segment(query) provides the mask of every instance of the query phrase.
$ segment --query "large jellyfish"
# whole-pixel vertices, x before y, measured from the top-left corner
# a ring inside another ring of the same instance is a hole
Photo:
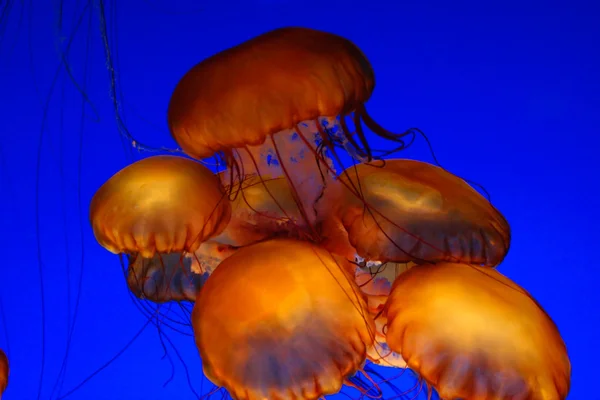
[[[168,122],[172,135],[186,153],[198,159],[218,155],[223,158],[227,167],[225,177],[232,182],[231,187],[249,175],[256,175],[266,179],[284,176],[289,181],[293,198],[307,235],[317,240],[319,234],[311,228],[317,217],[313,206],[334,174],[333,162],[339,161],[334,148],[344,148],[353,158],[370,160],[374,157],[362,128],[361,121],[373,132],[395,143],[396,147],[403,147],[403,134],[396,135],[384,130],[369,117],[364,105],[374,89],[374,75],[368,60],[353,43],[337,35],[304,28],[282,28],[267,33],[217,54],[199,63],[183,76],[173,92],[168,109]],[[345,119],[353,114],[355,134],[349,129]]]
[[[423,162],[404,159],[393,159],[350,167],[341,174],[337,185],[328,187],[319,203],[320,214],[324,216],[322,223],[322,233],[326,247],[344,255],[354,248],[360,257],[381,262],[440,261],[462,262],[492,266],[498,265],[508,252],[510,241],[510,228],[502,214],[463,180],[439,167]]]
[[[0,400],[2,396],[8,385],[10,369],[9,371],[9,362],[7,357],[4,351],[0,348]]]
[[[571,368],[565,345],[555,324],[535,300],[521,287],[493,269],[453,263],[419,265],[401,274],[395,281],[385,308],[388,321],[386,340],[391,349],[401,354],[408,366],[436,388],[442,398],[478,400],[491,399],[564,400],[569,390]]]
[[[208,251],[201,245],[213,236],[220,234],[228,223],[231,213],[231,206],[217,177],[203,165],[185,158],[170,156],[156,156],[141,160],[125,168],[113,176],[96,192],[90,207],[90,218],[97,241],[112,253],[124,253],[128,255],[128,284],[134,294],[158,302],[195,298],[195,291],[203,281],[204,269],[192,271],[192,260],[198,265],[203,259],[203,255],[211,255],[216,251]]]
[[[234,398],[251,400],[266,399],[315,399],[327,394],[338,393],[345,379],[360,369],[365,359],[367,347],[373,343],[373,323],[367,316],[366,303],[353,279],[350,263],[309,242],[286,239],[275,239],[244,247],[222,262],[199,293],[193,312],[193,325],[197,344],[203,363],[205,374],[215,384],[225,387]]]

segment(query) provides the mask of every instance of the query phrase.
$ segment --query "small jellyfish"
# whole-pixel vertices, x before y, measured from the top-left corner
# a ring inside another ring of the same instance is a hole
[[[235,249],[229,246],[213,242],[205,242],[193,253],[178,252],[161,255],[157,253],[151,258],[144,258],[138,254],[128,255],[127,284],[130,290],[137,298],[151,301],[155,303],[163,303],[171,301],[183,302],[182,301],[194,302],[198,293],[208,278],[221,261],[233,253]]]
[[[402,147],[404,134],[394,134],[384,130],[368,116],[364,103],[370,98],[374,85],[374,75],[370,64],[358,47],[348,40],[337,35],[305,28],[289,27],[274,30],[212,56],[197,64],[182,77],[173,92],[168,109],[168,123],[172,136],[186,153],[197,159],[218,155],[225,162],[227,179],[231,181],[230,188],[250,174],[266,178],[284,177],[290,182],[292,195],[300,213],[307,234],[318,237],[311,225],[317,220],[313,206],[335,173],[333,163],[339,161],[336,151],[342,149],[356,159],[371,161],[374,157],[362,128],[361,122],[376,134],[394,143],[394,147]],[[351,132],[345,119],[352,116],[355,132]]]
[[[237,247],[218,242],[210,239],[209,241],[203,242],[195,252],[191,254],[186,254],[186,256],[192,259],[191,269],[192,272],[198,274],[212,274],[219,264],[225,259],[232,255],[237,249]]]
[[[206,377],[219,386],[225,387],[233,398],[251,400],[268,399],[313,399],[338,392],[346,379],[361,368],[365,360],[366,350],[373,342],[373,323],[367,316],[366,304],[350,272],[350,263],[309,242],[286,239],[274,239],[241,248],[222,262],[199,293],[192,314],[194,332]]]
[[[171,253],[164,255],[155,254],[152,258],[144,258],[140,256],[128,255],[129,263],[127,271],[127,284],[131,292],[138,298],[149,300],[155,303],[162,303],[172,301],[195,301],[196,295],[208,278],[209,273],[197,274],[191,271],[192,259],[181,253]]]
[[[287,180],[283,177],[275,178],[261,178],[255,175],[246,177],[243,181],[235,183],[233,188],[228,187],[228,181],[223,181],[226,190],[236,195],[231,202],[232,212],[230,221],[225,230],[218,236],[213,239],[214,241],[235,246],[243,246],[269,238],[279,237],[302,238],[302,231],[296,228],[303,223],[302,217],[295,202],[292,190]],[[223,178],[223,173],[218,175]]]
[[[402,368],[406,367],[406,363],[399,354],[390,350],[386,342],[386,330],[387,320],[386,315],[382,312],[391,290],[392,284],[399,275],[413,267],[415,263],[381,263],[365,262],[358,257],[358,264],[365,264],[356,268],[355,279],[362,293],[366,296],[368,307],[368,311],[375,324],[375,342],[367,349],[367,358],[374,363],[382,366],[389,367]]]
[[[228,223],[231,212],[231,206],[217,177],[208,169],[201,164],[185,158],[170,156],[155,156],[141,160],[126,167],[112,177],[97,191],[92,200],[90,208],[90,218],[95,236],[99,244],[114,253],[140,254],[143,258],[152,258],[155,253],[190,252],[196,251],[201,243],[222,232]]]
[[[323,218],[321,225],[324,246],[334,252],[349,252],[353,247],[358,255],[368,260],[403,262],[451,261],[490,266],[496,266],[503,260],[508,251],[510,242],[510,228],[504,217],[482,196],[463,180],[439,167],[423,162],[404,159],[395,159],[369,164],[360,164],[349,168],[340,175],[337,185],[331,186],[326,190],[317,207]]]
[[[492,399],[564,400],[569,392],[571,368],[565,345],[555,324],[542,308],[526,291],[494,269],[454,263],[421,264],[400,275],[395,281],[385,309],[388,321],[386,340],[392,350],[399,353],[411,368],[436,389],[442,398],[479,400]]]
[[[4,351],[0,348],[0,400],[8,385],[10,371],[9,366],[9,362],[7,357]]]

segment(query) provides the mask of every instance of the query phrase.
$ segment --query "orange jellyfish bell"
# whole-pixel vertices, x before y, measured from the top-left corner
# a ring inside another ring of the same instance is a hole
[[[367,348],[373,341],[373,323],[367,317],[366,304],[350,273],[351,268],[347,260],[333,256],[325,250],[309,242],[277,239],[266,241],[240,249],[220,264],[199,294],[193,310],[192,319],[196,341],[203,363],[205,375],[215,384],[226,388],[233,398],[247,400],[270,399],[314,399],[340,391],[345,378],[359,370],[364,362]]]
[[[493,399],[564,400],[569,392],[571,368],[565,345],[555,324],[534,299],[521,287],[493,269],[450,263],[419,265],[403,273],[396,279],[386,306],[388,323],[387,342],[391,349],[401,354],[408,366],[436,388],[441,398],[479,400]]]
[[[289,182],[283,177],[274,178],[260,177],[252,175],[240,182],[236,182],[232,189],[225,185],[226,190],[235,196],[231,201],[232,213],[230,221],[225,230],[218,236],[213,239],[218,242],[235,246],[243,246],[269,238],[279,237],[302,238],[302,230],[297,228],[304,226],[304,222],[298,206],[295,201]]]
[[[170,156],[154,156],[136,162],[126,167],[113,176],[97,191],[92,200],[90,208],[90,218],[95,236],[100,245],[114,253],[137,253],[146,258],[151,258],[155,253],[186,252],[194,252],[202,242],[222,232],[230,218],[231,206],[217,177],[203,165],[185,158]]]
[[[174,89],[168,108],[168,123],[172,136],[186,153],[198,159],[215,155],[224,159],[230,179],[233,183],[253,174],[270,178],[285,177],[290,183],[294,200],[300,207],[300,215],[309,228],[317,219],[313,207],[335,172],[334,163],[340,163],[335,149],[344,148],[353,158],[371,160],[373,156],[362,127],[361,120],[374,133],[395,143],[394,147],[401,143],[405,133],[397,135],[384,130],[368,116],[364,104],[370,97],[374,87],[373,69],[363,53],[349,40],[333,34],[305,28],[289,27],[274,30],[219,53],[202,61],[185,74]],[[355,133],[348,129],[346,118],[353,116]],[[312,230],[307,230],[315,239],[319,235]]]
[[[140,256],[129,256],[129,265],[127,271],[127,286],[136,297],[149,300],[155,303],[162,303],[172,301],[195,301],[196,295],[208,278],[209,274],[197,274],[191,271],[192,259],[179,252],[162,255],[158,254],[151,258],[144,258]]]
[[[294,128],[299,122],[315,120],[321,116],[334,116],[346,114],[360,107],[370,96],[374,86],[374,75],[369,62],[358,48],[348,40],[336,35],[306,28],[284,28],[274,30],[217,54],[199,63],[182,78],[173,92],[168,110],[168,122],[173,136],[185,152],[196,158],[210,157],[216,152],[263,144],[269,136],[281,131]]]
[[[4,351],[0,348],[0,400],[2,396],[8,385],[9,375],[10,371],[9,370],[9,362],[7,357]]]
[[[360,164],[349,168],[340,175],[338,185],[329,187],[319,202],[319,214],[323,216],[322,229],[326,247],[334,251],[348,243],[355,248],[359,256],[369,260],[402,262],[417,261],[452,261],[494,266],[498,265],[508,252],[510,241],[510,227],[500,212],[463,180],[439,167],[423,162],[404,159],[395,159],[371,164]],[[345,229],[346,235],[340,234],[340,226]]]

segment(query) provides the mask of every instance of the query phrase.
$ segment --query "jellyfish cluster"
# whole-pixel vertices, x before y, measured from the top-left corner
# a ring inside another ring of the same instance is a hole
[[[126,260],[126,283],[135,297],[159,304],[178,301],[193,304],[191,327],[206,378],[238,400],[320,399],[351,386],[367,391],[352,378],[369,375],[367,367],[412,370],[424,387],[436,390],[442,399],[491,399],[564,400],[569,392],[571,369],[566,347],[553,321],[527,291],[497,271],[510,247],[510,227],[503,215],[483,196],[462,179],[436,165],[396,157],[407,146],[414,132],[392,133],[380,125],[368,114],[365,105],[374,90],[374,69],[358,47],[341,36],[304,28],[281,28],[262,35],[201,61],[182,77],[173,92],[167,112],[170,133],[187,156],[153,155],[123,168],[100,187],[91,201],[90,220],[98,244]],[[373,137],[384,148],[373,148]]]

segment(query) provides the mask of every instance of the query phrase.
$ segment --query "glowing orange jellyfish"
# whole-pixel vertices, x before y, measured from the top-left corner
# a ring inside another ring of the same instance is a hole
[[[262,178],[255,175],[246,177],[243,181],[234,184],[233,188],[227,186],[228,182],[223,182],[227,191],[236,195],[232,200],[232,213],[230,221],[225,230],[212,240],[234,246],[243,246],[273,237],[293,237],[302,238],[301,231],[295,228],[304,224],[303,220],[295,201],[289,182],[284,177],[272,178]],[[221,173],[220,178],[225,174]]]
[[[391,349],[401,354],[408,366],[436,388],[442,398],[478,400],[491,399],[564,400],[569,392],[571,368],[565,345],[554,323],[534,299],[521,287],[493,269],[452,263],[441,263],[433,265],[419,265],[401,274],[394,283],[386,308],[388,322],[387,341]]]
[[[141,160],[126,167],[113,176],[97,191],[92,200],[90,208],[90,218],[97,241],[104,247],[114,253],[139,253],[145,257],[152,257],[156,252],[163,253],[182,251],[193,252],[207,239],[221,232],[229,221],[231,210],[230,204],[224,196],[224,191],[218,179],[205,167],[198,163],[184,158],[171,156],[156,156]]]
[[[206,377],[216,384],[225,387],[234,398],[242,400],[275,399],[314,399],[340,391],[345,378],[359,370],[364,362],[366,350],[373,340],[373,324],[366,316],[366,305],[350,273],[349,262],[309,242],[286,239],[275,239],[244,247],[222,262],[199,293],[192,315],[195,338],[202,360]]]
[[[0,400],[2,396],[8,385],[9,375],[10,372],[9,367],[9,362],[7,357],[4,351],[0,348]]]
[[[349,168],[340,175],[338,185],[328,188],[319,203],[320,214],[324,216],[322,227],[326,247],[338,253],[345,254],[354,249],[359,256],[368,260],[401,262],[446,261],[461,262],[491,266],[497,266],[508,252],[510,241],[510,228],[504,217],[487,200],[461,179],[442,169],[427,163],[411,160],[396,159],[368,164],[360,164]]]
[[[189,276],[190,282],[173,292],[155,290],[161,288],[153,286],[153,282],[146,279],[151,271],[154,278],[163,277],[162,288],[171,288],[171,282],[183,284],[184,262],[186,254],[194,255],[205,241],[223,231],[230,218],[231,206],[217,177],[203,165],[185,158],[169,156],[157,156],[144,159],[128,166],[109,179],[94,195],[90,208],[90,217],[94,233],[99,244],[114,253],[124,253],[129,255],[129,273],[128,282],[134,293],[141,297],[144,293],[157,302],[196,296],[185,291],[195,288],[194,279],[201,278]],[[162,256],[170,253],[176,254],[165,263]],[[160,265],[162,270],[148,269]],[[152,264],[153,257],[159,261]],[[155,258],[156,253],[162,255]]]
[[[168,122],[173,137],[186,153],[198,159],[221,154],[228,168],[226,173],[233,185],[253,174],[266,178],[284,177],[290,182],[292,195],[307,231],[314,238],[318,235],[311,228],[316,216],[313,205],[320,196],[333,172],[332,161],[327,154],[331,154],[336,162],[335,149],[341,147],[357,159],[372,159],[373,155],[362,128],[361,121],[376,134],[403,146],[402,136],[385,131],[368,116],[364,104],[369,99],[374,87],[373,71],[367,59],[355,45],[346,39],[332,34],[304,28],[282,28],[266,33],[246,42],[217,54],[199,63],[183,76],[173,92],[168,109]],[[353,114],[355,134],[348,129],[346,118]]]

